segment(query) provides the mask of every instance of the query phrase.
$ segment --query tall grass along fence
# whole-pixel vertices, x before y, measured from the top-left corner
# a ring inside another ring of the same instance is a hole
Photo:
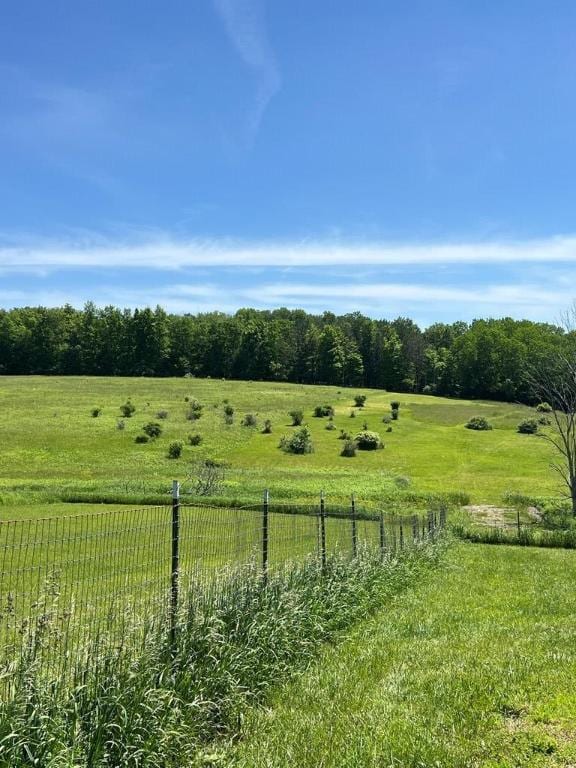
[[[176,481],[171,505],[58,517],[0,522],[0,765],[175,766],[196,757],[199,745],[225,731],[235,730],[245,705],[260,700],[266,688],[309,659],[316,645],[375,608],[387,595],[399,589],[436,557],[436,543],[446,522],[443,510],[420,517],[388,514],[358,507],[353,498],[347,507],[329,505],[322,494],[316,504],[284,507],[272,503],[266,492],[262,504],[231,509],[182,503]]]
[[[488,526],[472,528],[461,524],[455,524],[451,527],[453,533],[459,538],[474,543],[511,545],[550,548],[576,549],[576,530],[572,529],[566,530],[551,530],[540,527],[536,524],[528,525]]]

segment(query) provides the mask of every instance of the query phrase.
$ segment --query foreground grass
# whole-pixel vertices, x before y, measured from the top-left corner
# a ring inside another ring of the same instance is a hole
[[[360,768],[509,768],[576,765],[576,592],[576,553],[461,544],[450,553],[450,568],[396,600],[394,607],[361,626],[342,646],[326,650],[318,664],[298,681],[280,691],[270,708],[252,715],[244,727],[244,741],[220,755],[218,764],[243,768]]]
[[[404,507],[426,506],[426,493],[465,492],[476,501],[499,501],[507,490],[536,494],[556,492],[556,479],[549,469],[550,446],[535,436],[517,434],[515,426],[532,412],[528,408],[512,404],[476,402],[364,389],[367,405],[351,418],[354,390],[292,384],[184,379],[33,377],[0,377],[0,407],[2,411],[2,439],[0,447],[0,506],[37,505],[67,501],[160,503],[167,498],[172,477],[183,479],[185,492],[193,485],[185,480],[195,459],[219,458],[229,465],[224,495],[230,499],[254,502],[267,486],[276,500],[311,498],[323,488],[331,498],[346,498],[353,491],[363,500]],[[277,448],[280,436],[291,432],[289,410],[302,409],[313,436],[315,452],[305,456],[287,455]],[[363,452],[352,458],[341,457],[340,429],[356,434],[365,424],[383,436],[386,446],[383,451]],[[159,439],[141,446],[133,442],[144,424],[158,420],[164,431]],[[314,407],[325,402],[335,407],[334,431],[326,430],[327,420],[312,417]],[[474,415],[485,415],[495,428],[490,432],[472,432],[463,426]],[[197,398],[205,407],[199,421],[187,421],[185,398]],[[388,433],[382,419],[389,414],[391,400],[400,400],[400,418]],[[119,430],[120,407],[130,397],[137,410]],[[166,449],[172,440],[186,443],[181,460],[169,460]],[[258,428],[241,427],[242,417],[249,412],[257,415]],[[224,400],[235,409],[234,424],[226,425],[224,421]],[[199,432],[203,442],[195,447],[186,444],[187,435]],[[273,434],[260,433],[265,419],[271,419]],[[90,415],[95,406],[103,409],[98,419]],[[159,411],[168,411],[167,419],[157,419]]]
[[[324,642],[337,640],[343,630],[362,619],[422,578],[440,560],[444,546],[429,542],[382,557],[378,549],[363,548],[356,559],[333,555],[322,569],[317,557],[270,574],[268,584],[264,587],[259,569],[231,569],[208,588],[192,585],[179,617],[175,641],[169,647],[167,628],[161,620],[151,618],[127,631],[122,643],[112,649],[88,642],[83,653],[74,654],[72,676],[54,676],[44,661],[52,649],[57,654],[61,639],[58,632],[52,632],[49,613],[24,645],[22,655],[2,669],[0,708],[0,767],[23,768],[33,765],[54,768],[182,768],[189,765],[211,766],[213,751],[205,745],[217,737],[236,734],[250,707],[264,701],[270,688],[310,664]]]

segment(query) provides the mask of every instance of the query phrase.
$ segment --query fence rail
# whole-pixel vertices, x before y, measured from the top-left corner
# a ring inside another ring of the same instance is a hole
[[[129,634],[133,641],[136,626],[144,630],[146,616],[162,617],[166,622],[168,639],[174,640],[178,625],[181,597],[200,587],[216,583],[222,574],[245,567],[260,570],[264,586],[273,571],[305,558],[316,557],[319,567],[326,567],[327,558],[336,553],[354,558],[362,546],[379,549],[384,557],[399,548],[407,547],[434,536],[445,523],[444,513],[429,513],[427,518],[382,513],[360,508],[352,498],[349,507],[333,506],[321,495],[317,504],[284,506],[272,503],[267,492],[262,504],[237,508],[213,507],[181,502],[178,483],[174,483],[172,504],[131,510],[88,512],[76,515],[0,522],[0,672],[22,653],[49,654],[49,666],[64,672],[86,653],[93,653],[97,637],[107,647],[124,643]]]

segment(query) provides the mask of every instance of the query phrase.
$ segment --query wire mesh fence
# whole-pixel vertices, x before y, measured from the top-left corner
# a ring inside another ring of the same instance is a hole
[[[174,640],[184,595],[189,607],[195,590],[204,590],[224,581],[223,575],[246,568],[260,573],[264,586],[270,573],[306,558],[315,558],[320,568],[335,554],[353,559],[364,546],[381,551],[382,557],[436,535],[445,522],[443,514],[429,513],[427,518],[387,514],[358,508],[353,500],[348,507],[329,505],[323,497],[311,505],[272,504],[266,493],[263,504],[237,508],[214,507],[181,502],[175,483],[172,504],[130,510],[95,512],[75,515],[0,522],[0,674],[23,654],[31,653],[52,671],[61,675],[80,661],[85,664],[100,648],[120,647],[127,642],[138,642],[145,633],[147,619],[165,623],[167,643]]]

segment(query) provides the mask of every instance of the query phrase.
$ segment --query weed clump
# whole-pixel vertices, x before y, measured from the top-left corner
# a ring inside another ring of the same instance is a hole
[[[150,439],[148,435],[144,434],[138,434],[135,438],[135,443],[139,444],[143,444],[148,443]]]
[[[536,411],[540,413],[551,413],[553,409],[552,410],[552,406],[549,403],[545,402],[540,402],[536,407]]]
[[[267,419],[264,424],[262,431],[263,434],[268,434],[272,433],[272,424],[271,420]]]
[[[359,408],[363,408],[365,404],[367,398],[366,395],[359,394],[354,396],[354,399],[355,407]]]
[[[193,433],[195,434],[190,434],[188,437],[188,444],[191,446],[197,446],[201,444],[203,439],[202,437],[203,436],[198,433]]]
[[[356,456],[357,448],[358,448],[357,444],[354,440],[350,439],[346,439],[341,451],[340,455],[344,457],[352,457]]]
[[[158,419],[163,420],[167,419],[169,414],[167,410],[162,409],[158,411],[156,415]]]
[[[241,425],[247,427],[257,427],[257,419],[255,415],[251,413],[247,413],[242,420]]]
[[[100,416],[102,412],[102,408],[98,407],[91,409],[91,416],[94,418],[96,418]]]
[[[234,414],[234,407],[226,403],[224,408],[224,412],[225,416],[228,416],[232,417]]]

